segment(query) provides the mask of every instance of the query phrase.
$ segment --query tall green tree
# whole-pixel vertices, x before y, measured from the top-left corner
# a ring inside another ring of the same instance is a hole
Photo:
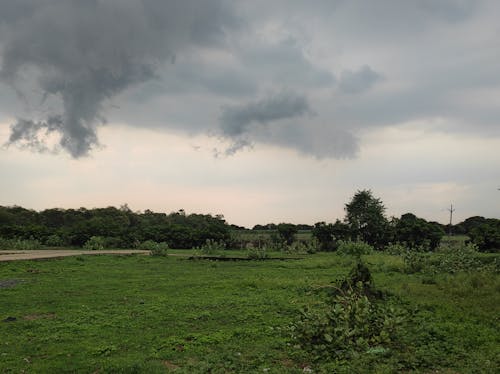
[[[387,235],[388,222],[385,216],[385,207],[380,199],[373,196],[371,190],[362,190],[356,192],[350,202],[345,205],[346,216],[345,221],[349,228],[352,240],[361,240],[379,249],[386,244],[388,240]]]

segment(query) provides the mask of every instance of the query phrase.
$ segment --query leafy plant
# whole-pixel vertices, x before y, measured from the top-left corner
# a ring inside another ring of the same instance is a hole
[[[415,273],[423,271],[425,269],[429,269],[431,264],[430,259],[430,253],[422,252],[414,250],[406,250],[402,256],[404,261],[405,267],[405,271],[408,273]]]
[[[212,255],[217,254],[226,249],[226,244],[222,241],[218,241],[211,239],[207,239],[205,242],[202,246],[197,248],[200,253],[204,255]]]
[[[6,239],[0,238],[0,249],[21,250],[33,250],[40,249],[42,246],[39,240],[33,239]]]
[[[66,244],[64,240],[60,235],[54,234],[52,235],[51,235],[45,240],[45,244],[46,246],[55,247],[61,247],[65,245]]]
[[[83,248],[86,250],[103,250],[104,248],[104,244],[105,242],[103,237],[97,236],[93,236],[84,244]]]
[[[256,260],[268,258],[269,256],[265,248],[250,248],[247,253],[247,257],[250,259],[254,259]]]
[[[437,259],[437,270],[443,272],[454,273],[463,271],[480,270],[483,264],[479,259],[479,254],[477,245],[471,243],[455,246],[444,246],[440,248]]]
[[[139,249],[149,250],[151,256],[166,256],[169,249],[169,247],[167,243],[166,242],[162,242],[158,243],[152,240],[149,240],[145,241],[139,245]]]
[[[340,241],[337,249],[337,253],[343,255],[350,255],[359,256],[369,254],[373,252],[374,248],[370,245],[364,242],[360,241],[352,242],[354,241]]]
[[[403,255],[408,249],[406,246],[398,242],[394,243],[390,243],[385,247],[384,252],[385,252],[392,255]]]
[[[341,360],[348,359],[359,353],[387,352],[392,345],[396,336],[395,332],[404,320],[402,310],[376,298],[367,290],[373,290],[371,275],[367,267],[359,262],[352,270],[348,278],[342,281],[331,300],[318,306],[305,308],[302,312],[299,320],[291,325],[292,338],[297,342],[300,348],[311,354],[314,360]]]

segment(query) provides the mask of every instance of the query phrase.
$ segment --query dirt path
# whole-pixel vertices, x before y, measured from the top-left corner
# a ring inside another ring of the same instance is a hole
[[[79,250],[29,250],[25,251],[19,250],[0,250],[0,262],[3,261],[26,260],[39,259],[55,258],[79,255],[92,255],[115,254],[141,254],[146,255],[150,252],[146,250],[97,250],[93,251]]]

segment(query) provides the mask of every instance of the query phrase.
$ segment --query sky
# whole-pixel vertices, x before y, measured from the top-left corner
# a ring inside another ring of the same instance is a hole
[[[313,223],[321,221],[331,222],[344,217],[344,206],[358,190],[368,189],[385,204],[387,217],[411,212],[428,220],[448,223],[450,204],[454,204],[454,224],[470,216],[500,217],[500,3],[495,0],[376,0],[274,0],[270,1],[190,0],[18,0],[0,2],[0,206],[19,205],[31,209],[121,206],[126,203],[134,211],[176,212],[223,214],[229,223],[250,227],[271,222]]]

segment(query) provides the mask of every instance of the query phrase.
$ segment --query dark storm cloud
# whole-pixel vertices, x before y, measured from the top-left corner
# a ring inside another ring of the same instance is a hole
[[[355,0],[277,0],[273,1],[177,0],[17,0],[0,2],[0,32],[1,80],[10,86],[9,91],[0,91],[0,121],[14,117],[22,118],[12,125],[11,143],[42,150],[44,133],[60,139],[59,147],[76,157],[82,156],[98,145],[97,128],[109,118],[115,123],[179,132],[183,134],[217,134],[231,142],[227,155],[258,142],[294,149],[316,157],[352,157],[358,150],[356,136],[367,129],[441,118],[457,131],[467,129],[478,134],[498,128],[499,52],[497,45],[498,23],[494,15],[498,13],[498,1],[428,0],[417,1],[383,0],[375,2]],[[58,118],[62,125],[52,128],[48,117]],[[13,87],[23,100],[13,101]],[[44,98],[37,108],[36,99]]]
[[[45,122],[36,122],[29,120],[19,120],[15,125],[11,126],[11,133],[8,142],[10,144],[18,144],[20,147],[25,148],[23,147],[34,149],[39,152],[43,152],[54,151],[50,149],[41,138],[49,135],[54,132],[61,132],[64,126],[62,119],[58,116],[54,117],[49,117]]]
[[[225,155],[232,155],[242,149],[250,147],[254,142],[280,146],[293,149],[305,154],[321,159],[329,157],[340,158],[350,158],[356,156],[358,149],[357,139],[348,131],[339,129],[334,126],[323,126],[306,120],[306,116],[310,118],[315,116],[309,105],[306,96],[286,91],[269,96],[257,101],[253,101],[245,104],[224,107],[220,116],[221,130],[221,137],[230,140],[231,144],[224,152]]]
[[[14,2],[3,2],[0,7],[2,59],[0,78],[19,92],[24,73],[33,69],[38,78],[37,85],[43,96],[57,96],[62,104],[61,113],[56,113],[62,124],[56,128],[50,128],[50,121],[33,121],[31,126],[26,126],[31,121],[21,119],[11,128],[19,134],[11,138],[11,142],[34,137],[31,129],[44,127],[50,132],[58,132],[61,137],[60,146],[76,158],[87,154],[97,143],[96,126],[104,121],[101,114],[105,100],[111,98],[133,84],[146,81],[154,77],[159,66],[186,47],[215,46],[223,43],[225,30],[236,25],[228,7],[216,0],[199,2],[194,0],[182,1],[145,0],[141,2],[133,1],[102,1],[22,0]]]
[[[221,118],[220,117],[222,133],[227,136],[238,136],[248,132],[250,124],[257,124],[266,125],[271,122],[286,119],[303,116],[311,112],[308,102],[305,96],[300,95],[290,92],[281,92],[261,100],[241,105],[231,106],[227,106],[223,108]]]

